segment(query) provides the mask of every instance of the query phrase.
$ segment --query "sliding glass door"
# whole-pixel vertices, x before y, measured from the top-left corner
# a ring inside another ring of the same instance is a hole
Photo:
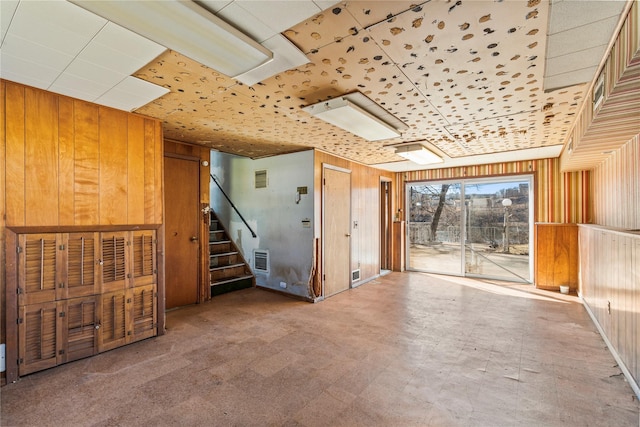
[[[491,278],[514,281],[530,282],[532,277],[531,246],[532,221],[533,217],[530,205],[532,190],[532,175],[507,178],[408,183],[406,188],[407,202],[407,241],[408,269],[445,274]]]

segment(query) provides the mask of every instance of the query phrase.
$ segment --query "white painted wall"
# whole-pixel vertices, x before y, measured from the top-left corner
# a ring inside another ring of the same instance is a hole
[[[211,184],[211,206],[253,269],[253,249],[268,249],[270,258],[270,274],[257,273],[256,280],[257,285],[305,297],[310,297],[308,282],[312,265],[314,249],[313,212],[313,195],[314,161],[313,150],[254,160],[247,158],[216,152],[211,153],[211,171],[242,215],[258,235],[254,239],[249,231],[213,182]],[[267,170],[268,182],[267,188],[255,189],[254,176],[256,170]],[[297,204],[297,188],[307,186],[308,194],[302,196]],[[303,227],[303,220],[309,220],[310,228]],[[286,283],[286,288],[281,287],[281,282]]]

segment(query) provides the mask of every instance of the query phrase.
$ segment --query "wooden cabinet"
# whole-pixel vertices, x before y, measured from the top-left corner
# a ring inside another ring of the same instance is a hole
[[[561,285],[568,285],[571,291],[576,291],[578,287],[578,228],[576,224],[562,223],[536,223],[535,228],[536,233],[535,248],[535,283],[537,288],[557,291]]]
[[[30,234],[18,234],[17,238],[18,352],[19,376],[125,345],[157,334],[157,299],[156,230],[137,230],[133,231]]]

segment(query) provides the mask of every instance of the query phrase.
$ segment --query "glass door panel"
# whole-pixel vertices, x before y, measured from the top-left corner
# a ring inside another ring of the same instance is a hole
[[[465,230],[465,275],[478,276],[517,281],[530,281],[529,247],[530,243],[529,232],[531,227],[529,203],[530,187],[530,180],[525,178],[521,180],[512,180],[507,182],[485,181],[466,182],[464,188],[466,213]]]
[[[427,182],[406,184],[407,236],[407,269],[444,274],[471,276],[513,281],[531,282],[532,272],[530,255],[533,214],[530,207],[533,178],[529,175],[516,177],[489,179],[475,179],[445,182]]]
[[[408,269],[448,274],[462,274],[461,213],[461,183],[423,184],[411,184],[407,186],[407,239]]]

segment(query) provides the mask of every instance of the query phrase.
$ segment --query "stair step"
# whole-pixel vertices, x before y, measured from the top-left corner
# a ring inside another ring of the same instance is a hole
[[[218,253],[214,254],[210,254],[210,258],[214,258],[224,256],[228,256],[237,255],[238,253],[238,251],[234,251],[232,252]]]
[[[243,263],[235,263],[237,264],[233,264],[215,267],[210,267],[209,271],[214,271],[223,270],[229,268],[234,268],[244,266],[246,265]]]
[[[230,240],[222,240],[218,241],[209,241],[209,244],[212,245],[221,244],[225,244],[230,243]]]
[[[244,276],[239,276],[229,277],[222,280],[213,282],[210,284],[212,287],[234,282],[237,281],[248,279],[252,279],[254,275],[242,275]]]

